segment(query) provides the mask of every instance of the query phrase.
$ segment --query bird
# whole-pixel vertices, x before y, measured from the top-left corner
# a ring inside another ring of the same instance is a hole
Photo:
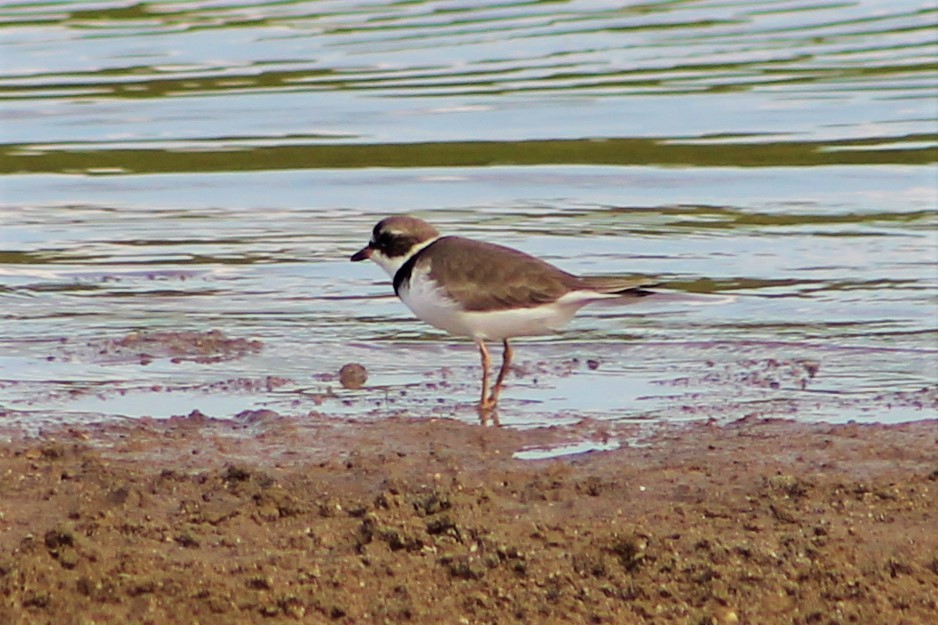
[[[374,227],[368,244],[349,258],[353,262],[371,259],[391,277],[395,294],[421,320],[452,335],[471,338],[480,352],[482,368],[481,397],[477,408],[483,417],[495,410],[514,354],[510,338],[550,334],[563,330],[584,305],[602,301],[633,300],[653,294],[649,289],[657,285],[645,279],[610,276],[581,277],[567,272],[541,259],[516,249],[480,240],[451,235],[445,236],[424,220],[408,215],[394,215],[382,219]],[[502,363],[494,385],[489,389],[490,353],[485,341],[501,341],[503,345]]]

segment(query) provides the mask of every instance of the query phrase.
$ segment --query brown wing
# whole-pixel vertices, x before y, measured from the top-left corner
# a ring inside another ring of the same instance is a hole
[[[583,288],[578,278],[544,261],[512,248],[449,235],[439,239],[426,249],[427,253],[418,262],[419,266],[429,262],[429,276],[444,285],[450,297],[457,301],[468,311],[497,310],[519,307],[532,307],[555,301],[571,289]]]

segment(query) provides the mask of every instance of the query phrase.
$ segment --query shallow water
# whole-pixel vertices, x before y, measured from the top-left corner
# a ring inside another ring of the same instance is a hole
[[[368,2],[8,3],[0,6],[0,186],[0,404],[7,424],[40,425],[201,412],[226,419],[252,408],[375,419],[398,413],[474,420],[479,370],[476,349],[413,320],[377,266],[347,262],[381,216],[399,211],[416,213],[445,230],[519,247],[577,273],[638,273],[664,282],[669,296],[630,307],[585,309],[562,336],[517,341],[518,367],[502,400],[501,423],[521,427],[594,419],[648,422],[763,415],[803,419],[900,421],[934,416],[938,394],[935,285],[938,278],[934,9],[927,3],[664,2],[627,5],[594,1],[549,3]],[[371,374],[365,389],[344,391],[333,374],[346,362],[362,362]],[[260,341],[256,350],[214,345],[213,329],[233,340]]]

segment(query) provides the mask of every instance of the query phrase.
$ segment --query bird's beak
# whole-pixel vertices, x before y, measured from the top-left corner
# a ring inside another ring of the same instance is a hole
[[[369,244],[351,256],[350,260],[353,262],[356,262],[368,259],[371,257],[373,249],[370,244]]]

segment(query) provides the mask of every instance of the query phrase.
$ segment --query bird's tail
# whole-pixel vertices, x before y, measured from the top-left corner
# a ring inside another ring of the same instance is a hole
[[[642,297],[654,294],[650,289],[661,285],[644,278],[609,276],[587,276],[580,279],[585,288],[604,294],[628,297]]]

